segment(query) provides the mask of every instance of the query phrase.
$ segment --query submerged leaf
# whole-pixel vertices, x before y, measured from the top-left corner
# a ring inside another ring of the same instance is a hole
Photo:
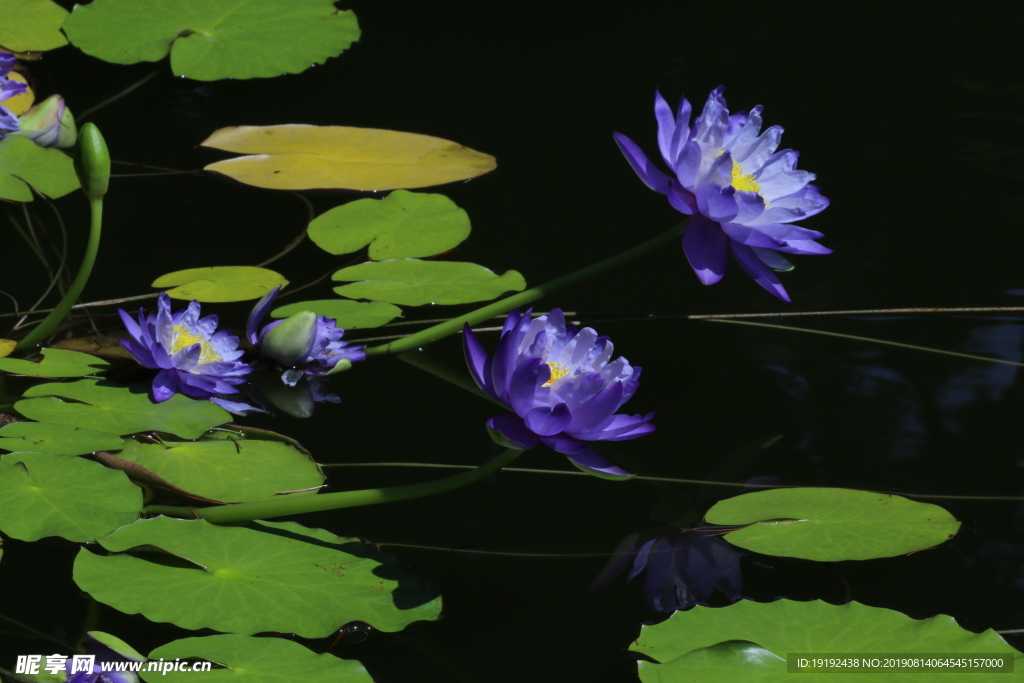
[[[402,315],[401,309],[391,304],[377,301],[369,302],[361,302],[333,299],[335,300],[320,300],[295,303],[274,309],[271,314],[274,318],[284,318],[307,310],[319,316],[326,316],[335,320],[338,327],[345,329],[375,328],[381,326]]]
[[[15,404],[16,409],[27,418],[41,422],[81,427],[118,435],[124,435],[147,431],[167,432],[183,438],[197,438],[210,428],[227,422],[230,416],[225,410],[207,400],[194,400],[177,393],[162,403],[155,403],[148,397],[149,386],[123,386],[89,379],[66,383],[49,383],[33,386],[23,393],[24,399]],[[72,400],[64,402],[56,396]]]
[[[232,78],[241,79],[278,76],[285,73],[298,73],[338,55],[360,37],[356,16],[351,11],[337,10],[331,0],[176,0],[172,2],[139,2],[135,0],[94,0],[88,5],[76,5],[64,24],[64,29],[72,43],[88,54],[112,63],[129,64],[144,61],[157,61],[170,54],[172,71],[177,75],[204,81]]]
[[[215,663],[226,668],[214,669],[201,675],[210,683],[229,680],[235,683],[264,683],[271,680],[280,683],[373,683],[363,664],[356,660],[342,660],[328,653],[316,654],[297,643],[277,637],[255,637],[233,634],[184,638],[159,647],[149,654],[149,659],[171,661],[197,658]],[[142,676],[147,682],[186,683],[194,680],[194,672],[186,671],[143,672]]]
[[[345,297],[366,299],[404,305],[444,304],[451,305],[490,300],[508,291],[522,291],[527,284],[519,272],[510,270],[499,276],[480,265],[462,262],[424,261],[412,259],[400,259],[391,261],[371,262],[341,269],[332,275],[334,281],[362,281],[334,288],[335,292]]]
[[[2,4],[3,20],[0,24],[0,46],[7,50],[15,52],[46,51],[66,45],[68,41],[60,29],[69,12],[50,0],[5,0]]]
[[[705,518],[708,523],[720,525],[750,525],[723,536],[732,544],[759,553],[822,561],[862,560],[901,555],[941,544],[955,535],[961,524],[948,511],[935,505],[917,502],[899,496],[847,489],[810,487],[775,489],[744,494],[721,501],[710,509]]]
[[[204,170],[221,173],[241,182],[263,188],[289,190],[324,189],[346,189],[368,191],[419,188],[470,179],[491,171],[497,166],[493,157],[441,138],[397,131],[350,127],[290,124],[273,126],[237,126],[217,130],[201,145],[231,152],[250,155],[217,162],[206,166]]]
[[[57,149],[44,149],[25,137],[17,136],[8,136],[0,140],[0,198],[24,202],[32,201],[33,197],[30,187],[51,198],[57,198],[65,195],[80,187],[71,158]]]
[[[640,678],[645,683],[675,683],[685,681],[789,681],[786,658],[789,653],[823,653],[837,657],[851,653],[908,655],[937,653],[950,657],[998,653],[1012,657],[1018,670],[1024,663],[1024,656],[991,630],[976,634],[960,628],[952,617],[944,615],[918,620],[892,610],[872,607],[854,602],[836,606],[820,601],[803,602],[786,600],[763,603],[744,600],[727,607],[715,608],[698,606],[691,610],[675,612],[667,621],[654,625],[645,625],[631,650],[656,659],[655,663],[638,661]],[[935,670],[901,673],[893,678],[910,683],[921,683],[934,680]],[[841,671],[833,674],[816,674],[815,681],[849,681],[849,674]],[[968,677],[973,681],[1000,681],[1003,675],[976,673]],[[744,646],[729,641],[747,641]]]
[[[319,216],[309,224],[308,233],[311,240],[327,252],[336,255],[351,253],[369,245],[369,257],[373,260],[424,257],[436,255],[454,248],[468,237],[471,229],[468,215],[445,195],[414,193],[403,190],[396,190],[383,199],[361,199],[334,208]]]
[[[174,287],[166,292],[172,298],[186,300],[197,300],[204,303],[217,302],[231,302],[258,299],[277,286],[286,286],[290,282],[277,272],[263,268],[251,266],[222,266],[186,269],[162,275],[152,283],[152,287]]]
[[[401,573],[386,554],[379,553],[374,546],[295,524],[254,523],[248,526],[219,526],[203,521],[156,517],[124,526],[98,541],[113,555],[99,556],[83,548],[75,561],[74,580],[96,599],[126,613],[140,613],[153,621],[167,621],[188,629],[208,628],[247,635],[267,631],[294,633],[306,638],[324,638],[352,620],[364,621],[383,631],[399,631],[413,621],[438,618],[441,603],[434,593],[420,593],[406,587],[416,580]],[[154,561],[146,554],[123,554],[139,546],[153,546],[178,557],[181,561]]]
[[[19,540],[32,541],[49,536],[60,536],[74,542],[90,542],[136,520],[142,505],[141,489],[130,482],[124,474],[85,459],[65,457],[47,453],[13,453],[0,457],[0,531]]]
[[[145,444],[130,440],[124,441],[124,449],[117,456],[137,464],[176,487],[198,497],[221,502],[244,502],[270,499],[283,492],[302,491],[293,495],[312,495],[325,480],[316,463],[293,447],[278,441],[242,439],[186,442],[165,441],[161,444]]]
[[[0,358],[0,370],[15,374],[49,378],[76,377],[86,376],[105,371],[109,366],[109,362],[88,354],[64,349],[47,348],[40,351],[43,357],[40,361],[30,361],[8,358]]]

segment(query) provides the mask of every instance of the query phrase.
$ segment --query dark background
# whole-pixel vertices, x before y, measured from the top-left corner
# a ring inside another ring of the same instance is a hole
[[[766,125],[784,125],[783,146],[795,148],[833,204],[804,225],[824,232],[833,255],[795,258],[797,269],[782,278],[795,303],[783,304],[755,285],[734,263],[720,285],[702,287],[675,246],[549,300],[538,308],[562,307],[614,339],[617,350],[645,371],[629,412],[658,411],[659,432],[616,448],[646,475],[705,479],[746,443],[778,435],[783,438],[732,475],[734,482],[767,475],[787,483],[954,495],[1022,495],[1021,401],[1016,368],[834,338],[669,317],[701,313],[837,310],[913,306],[1011,306],[1020,304],[1022,100],[1018,71],[1021,21],[968,10],[927,14],[890,4],[885,13],[670,2],[497,7],[474,3],[356,3],[364,38],[344,55],[295,77],[204,83],[173,77],[164,61],[158,78],[89,118],[102,128],[116,160],[193,170],[225,155],[195,145],[225,125],[303,123],[407,130],[447,138],[498,157],[497,171],[468,183],[438,187],[469,212],[475,232],[451,258],[519,271],[534,285],[627,248],[670,227],[680,216],[637,179],[612,142],[611,131],[622,131],[655,157],[654,88],[673,103],[684,91],[699,112],[709,90],[722,83],[733,112],[763,103]],[[609,554],[624,535],[688,510],[695,519],[730,489],[506,473],[468,489],[431,499],[303,517],[299,522],[378,542],[441,548],[392,550],[442,589],[444,619],[335,646],[332,653],[361,659],[378,681],[637,680],[628,649],[641,621],[653,619],[635,585],[587,591],[606,557],[524,557],[445,551],[454,548],[504,553]],[[965,523],[952,543],[910,557],[829,565],[762,557],[743,560],[746,597],[852,600],[921,617],[950,613],[968,630],[1024,628],[1020,503],[939,500]],[[258,263],[278,251],[304,227],[305,208],[289,194],[250,188],[214,176],[115,178],[108,196],[103,249],[85,296],[88,301],[145,293],[159,274],[190,267]],[[321,406],[311,421],[279,417],[247,421],[298,437],[322,463],[409,461],[474,464],[497,452],[482,427],[494,407],[388,357],[366,363],[332,382],[343,403]],[[78,638],[85,603],[70,577],[71,544],[7,542],[0,578],[0,611],[63,641]],[[1024,328],[1017,316],[978,314],[776,319],[772,322],[1020,360]],[[64,47],[29,67],[40,98],[58,91],[81,112],[150,73],[155,65],[115,66]],[[123,637],[143,653],[183,634],[180,630],[105,609],[97,627]],[[420,481],[438,472],[365,467],[332,469],[331,482],[340,491]],[[273,266],[299,286],[340,265],[307,243]],[[6,248],[18,277],[4,285],[24,303],[46,286],[13,235]],[[85,201],[72,195],[57,202],[71,228],[72,255],[85,243]],[[541,449],[520,459],[521,467],[569,468],[563,456]],[[48,641],[1,634],[12,654],[53,650]],[[431,351],[454,367],[461,363],[458,339],[438,343]],[[310,193],[319,213],[357,194]],[[249,304],[209,307],[239,327]],[[430,307],[408,316],[433,319],[463,311]],[[300,297],[327,298],[329,281]],[[652,314],[652,321],[607,321]],[[323,652],[330,640],[303,643]]]

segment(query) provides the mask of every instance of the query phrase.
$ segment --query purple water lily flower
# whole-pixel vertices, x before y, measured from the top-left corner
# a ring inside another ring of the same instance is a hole
[[[524,316],[513,310],[506,320],[493,359],[489,357],[474,333],[466,326],[464,332],[465,353],[471,373],[480,388],[513,411],[490,419],[486,425],[507,446],[528,449],[542,443],[566,456],[580,469],[600,476],[623,477],[631,474],[602,458],[589,447],[591,442],[635,439],[654,430],[653,412],[645,416],[614,414],[636,391],[641,368],[631,366],[622,356],[612,361],[613,345],[609,339],[588,328],[567,327],[561,309],[554,309],[549,314],[533,319],[529,309]]]
[[[104,671],[105,668],[115,669],[121,667],[130,668],[132,663],[147,662],[146,658],[120,639],[102,632],[91,631],[87,633],[86,654],[93,657],[91,666],[83,667],[80,663],[77,669],[75,660],[68,660],[65,666],[67,677],[66,683],[139,683],[139,674],[133,671]]]
[[[294,386],[304,374],[314,377],[323,376],[348,368],[351,363],[365,360],[364,345],[353,345],[343,341],[344,329],[337,327],[335,319],[324,316],[317,316],[311,312],[302,312],[285,319],[273,322],[265,326],[257,334],[257,327],[270,309],[280,290],[280,285],[264,296],[257,304],[248,318],[246,332],[248,338],[264,361],[274,363],[284,370],[280,379],[289,386]],[[327,400],[335,402],[338,397],[318,391],[313,394],[315,400]]]
[[[6,52],[0,52],[0,102],[7,100],[11,97],[25,93],[27,88],[26,84],[7,78],[17,62],[17,58],[13,54]],[[19,130],[19,121],[18,117],[0,104],[0,137]]]
[[[655,106],[660,151],[674,178],[658,169],[631,139],[617,132],[614,139],[636,173],[648,187],[667,196],[671,205],[682,213],[693,216],[683,238],[684,251],[693,270],[704,284],[715,284],[724,276],[729,248],[743,269],[761,286],[785,302],[791,300],[773,271],[787,271],[793,267],[782,254],[828,254],[831,250],[815,242],[824,234],[790,224],[823,211],[830,203],[811,182],[816,175],[795,169],[799,153],[789,149],[777,151],[783,129],[775,125],[760,133],[762,106],[730,116],[721,86],[712,91],[703,111],[691,128],[691,104],[682,97],[675,117],[660,93],[656,93]]]
[[[666,612],[687,609],[696,605],[708,605],[716,590],[732,603],[741,598],[742,580],[740,560],[745,554],[720,537],[720,529],[673,529],[640,535],[636,533],[628,535],[619,546],[613,558],[591,586],[593,591],[608,584],[628,567],[627,581],[631,581],[644,571],[644,600],[653,611]]]
[[[226,330],[216,331],[218,319],[215,314],[200,319],[200,303],[193,299],[186,309],[172,314],[170,298],[166,293],[161,293],[158,299],[157,314],[145,316],[143,309],[139,309],[137,323],[125,310],[118,311],[132,339],[120,342],[144,367],[161,370],[151,383],[154,401],[161,402],[167,400],[177,391],[194,398],[208,398],[221,394],[237,394],[236,385],[244,384],[253,368],[238,360],[244,353],[238,349],[239,339]]]

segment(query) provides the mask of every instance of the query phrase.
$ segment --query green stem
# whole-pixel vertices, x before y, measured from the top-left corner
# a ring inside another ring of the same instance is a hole
[[[199,518],[216,523],[237,523],[297,514],[400,501],[444,493],[473,483],[501,469],[516,459],[524,451],[509,449],[495,459],[470,471],[442,479],[417,484],[371,489],[330,493],[311,496],[286,496],[264,501],[200,508],[165,506],[147,506],[142,509],[144,513],[165,515],[188,518]]]
[[[751,326],[778,330],[800,332],[862,342],[872,343],[917,351],[921,351],[977,361],[1023,367],[1023,363],[997,358],[974,355],[934,348],[897,342],[871,337],[866,337],[792,326],[769,324],[743,320],[716,318],[707,318],[707,322],[712,322]]]
[[[88,243],[77,276],[60,302],[41,323],[34,328],[27,336],[18,343],[16,351],[25,351],[31,349],[48,335],[65,317],[81,294],[89,278],[98,252],[101,233],[103,200],[103,196],[89,196],[91,217],[90,233]]]
[[[461,331],[464,325],[474,325],[555,292],[606,272],[675,241],[681,236],[687,224],[686,220],[667,231],[643,243],[612,257],[538,286],[524,291],[398,340],[365,349],[366,356],[371,356],[389,353],[401,353],[413,350]]]

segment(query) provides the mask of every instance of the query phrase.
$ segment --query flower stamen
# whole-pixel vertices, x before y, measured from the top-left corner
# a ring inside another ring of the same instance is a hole
[[[759,184],[755,179],[753,174],[745,174],[741,163],[734,162],[732,169],[732,186],[738,191],[749,191],[758,193],[762,192]]]
[[[545,383],[540,386],[544,387],[549,387],[559,380],[561,378],[569,374],[569,369],[562,364],[561,363],[549,361],[545,363],[550,367],[551,373],[550,379]]]
[[[174,354],[184,349],[199,343],[201,347],[200,358],[200,363],[218,362],[223,360],[222,356],[215,350],[209,340],[202,335],[194,332],[183,325],[179,324],[172,327],[173,341],[169,353]]]

